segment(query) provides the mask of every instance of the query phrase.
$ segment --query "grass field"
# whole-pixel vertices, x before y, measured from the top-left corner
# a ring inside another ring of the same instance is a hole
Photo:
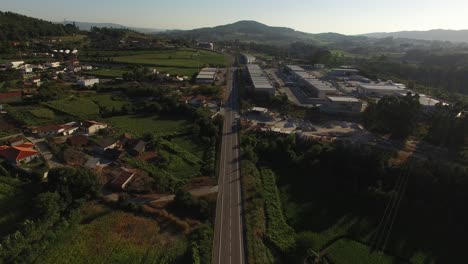
[[[120,111],[124,106],[129,104],[129,102],[121,98],[107,94],[100,94],[98,95],[93,95],[93,96],[89,98],[97,105],[102,109]]]
[[[29,212],[32,197],[31,196],[31,192],[26,191],[24,183],[16,179],[0,176],[0,237],[14,231],[26,216]]]
[[[123,73],[127,72],[130,70],[120,69],[100,69],[96,70],[83,72],[87,75],[90,75],[98,77],[109,78],[122,78]]]
[[[200,68],[207,66],[218,67],[225,67],[229,59],[224,55],[219,53],[204,50],[186,49],[181,49],[179,50],[143,51],[110,51],[88,52],[88,56],[85,56],[87,60],[93,60],[96,56],[105,57],[111,57],[113,62],[126,64],[148,66],[155,67],[158,71],[166,73],[190,76],[199,71]],[[110,70],[107,72],[104,70],[98,70],[95,74],[100,76],[111,77],[119,77],[121,76],[120,70]],[[118,73],[120,76],[116,76]]]
[[[189,122],[185,119],[181,117],[168,117],[148,116],[130,115],[125,116],[121,116],[113,117],[106,120],[114,126],[119,129],[123,132],[129,133],[135,136],[141,136],[147,133],[150,133],[158,135],[165,134],[169,134],[179,132],[184,132],[188,130],[190,126]]]
[[[332,260],[333,263],[344,264],[355,264],[370,263],[389,264],[393,264],[402,263],[404,262],[399,262],[396,258],[379,253],[370,253],[369,247],[366,245],[352,240],[344,239],[338,241],[330,247],[327,253],[328,257]]]
[[[203,160],[203,156],[206,149],[206,146],[205,146],[195,143],[191,136],[179,136],[181,137],[176,137],[170,140],[172,142],[178,145],[194,155]]]
[[[85,207],[85,221],[77,227],[61,237],[47,252],[36,261],[36,263],[146,263],[177,263],[185,253],[187,248],[187,243],[185,238],[181,236],[177,236],[168,231],[164,231],[157,222],[149,218],[140,217],[132,214],[119,211],[112,211],[99,205],[92,204]]]
[[[9,107],[8,110],[13,119],[19,123],[23,125],[30,126],[35,126],[40,125],[60,122],[68,117],[67,115],[63,114],[59,114],[48,108],[41,106],[32,107],[30,106],[21,106],[17,107]]]
[[[98,105],[94,103],[90,98],[70,96],[69,98],[59,100],[51,101],[43,104],[48,107],[54,110],[68,114],[74,116],[83,117],[98,116],[100,113],[100,109]]]

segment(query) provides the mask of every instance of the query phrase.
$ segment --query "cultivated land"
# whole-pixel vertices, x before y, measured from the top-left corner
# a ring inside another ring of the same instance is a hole
[[[105,78],[120,78],[124,75],[122,74],[129,71],[128,70],[122,69],[97,69],[99,70],[94,70],[85,72],[86,75],[88,75]]]
[[[228,61],[227,57],[225,55],[218,53],[204,50],[186,49],[179,49],[175,50],[147,51],[102,51],[96,52],[90,51],[85,53],[90,57],[85,56],[85,60],[91,61],[95,60],[96,54],[98,57],[111,58],[113,63],[120,64],[136,65],[154,67],[159,71],[171,74],[185,75],[191,77],[193,74],[198,72],[200,68],[207,66],[216,67],[225,67]],[[122,69],[102,69],[89,73],[105,77],[121,77],[121,74],[128,70]]]
[[[186,239],[182,236],[173,235],[170,230],[165,230],[153,219],[134,215],[120,211],[115,211],[96,204],[85,205],[83,209],[84,218],[83,222],[59,238],[59,241],[35,262],[38,263],[158,263],[175,263],[184,255],[187,245]]]
[[[71,96],[67,98],[59,100],[52,101],[42,104],[45,106],[57,111],[73,116],[79,117],[83,117],[98,116],[100,113],[100,109],[98,105],[94,103],[91,99],[82,97]]]
[[[168,134],[178,133],[182,133],[187,132],[190,127],[188,120],[181,117],[166,117],[154,115],[149,116],[135,115],[128,115],[124,116],[118,116],[107,119],[107,121],[115,127],[123,132],[128,132],[135,136],[142,136],[147,133],[159,135]]]
[[[18,180],[13,178],[5,177],[0,176],[0,235],[5,235],[15,230],[28,214],[29,212],[32,196],[31,191],[27,191],[25,184]]]

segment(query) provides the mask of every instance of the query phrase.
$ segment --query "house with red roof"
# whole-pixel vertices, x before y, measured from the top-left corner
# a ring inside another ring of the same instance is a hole
[[[28,163],[38,158],[39,158],[40,155],[38,151],[34,150],[34,144],[30,143],[31,142],[26,142],[26,143],[12,147],[6,145],[0,146],[0,158],[4,159],[8,162],[12,164]]]
[[[0,103],[4,103],[19,102],[22,100],[22,96],[21,92],[11,92],[7,93],[0,93]]]
[[[135,172],[130,170],[126,168],[120,168],[110,173],[117,176],[110,182],[111,187],[116,190],[125,190],[129,183],[132,181],[136,174]]]

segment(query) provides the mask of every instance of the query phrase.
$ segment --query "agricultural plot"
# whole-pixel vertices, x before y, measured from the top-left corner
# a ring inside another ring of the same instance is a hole
[[[149,218],[140,217],[132,214],[119,211],[111,211],[96,205],[92,205],[99,208],[87,208],[87,210],[93,210],[92,215],[86,216],[84,222],[60,238],[55,245],[50,247],[48,252],[41,256],[37,263],[174,263],[184,255],[187,249],[187,243],[184,237],[180,236],[176,236],[162,229],[157,222]]]
[[[73,116],[81,117],[85,117],[98,116],[100,113],[100,109],[98,105],[88,98],[78,97],[72,96],[65,99],[57,100],[45,103],[43,105],[52,109],[56,111],[64,113]]]
[[[204,50],[186,49],[182,49],[178,50],[146,51],[101,51],[94,53],[89,51],[87,57],[85,54],[86,60],[92,60],[97,57],[111,57],[114,63],[118,63],[134,65],[141,65],[155,68],[159,71],[164,73],[182,75],[189,77],[198,72],[200,68],[207,66],[216,67],[225,67],[228,61],[227,57],[225,55],[218,53]],[[125,69],[102,69],[90,73],[93,74],[104,77],[121,77]]]
[[[25,190],[25,185],[21,181],[8,177],[0,176],[0,237],[14,231],[27,215],[29,212],[32,197],[30,191]]]
[[[113,117],[106,120],[115,127],[119,129],[123,132],[129,133],[137,137],[139,137],[147,133],[159,135],[167,134],[180,133],[186,132],[190,126],[189,121],[181,117],[173,117],[167,118],[156,116],[127,115],[125,116],[121,116]]]
[[[103,94],[105,95],[93,95],[90,99],[103,110],[106,111],[121,111],[124,106],[129,105],[129,102],[121,98],[116,97],[111,95]]]
[[[59,114],[56,112],[48,108],[39,106],[37,107],[32,107],[26,106],[28,107],[9,107],[8,110],[12,118],[17,122],[22,125],[33,126],[52,123],[59,122],[67,117],[67,116],[63,114]]]
[[[172,142],[183,148],[187,151],[191,153],[200,159],[203,159],[203,156],[206,149],[206,146],[199,144],[193,140],[191,136],[177,136],[179,137],[172,138],[171,141]]]
[[[333,263],[348,264],[374,263],[385,264],[405,263],[391,256],[376,252],[370,253],[370,248],[366,245],[352,240],[344,239],[338,241],[331,246],[327,252],[327,256],[331,259]]]
[[[120,78],[124,75],[122,74],[126,72],[129,70],[119,69],[99,69],[97,70],[96,70],[84,72],[86,75],[90,75],[98,77],[107,78]]]
[[[0,115],[0,138],[3,137],[10,135],[15,134],[20,132],[19,128],[16,126],[14,122],[7,117],[3,115]]]

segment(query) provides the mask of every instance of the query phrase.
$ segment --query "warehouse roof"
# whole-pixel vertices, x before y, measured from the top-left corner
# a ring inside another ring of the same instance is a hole
[[[327,97],[330,101],[335,102],[359,102],[361,101],[356,98],[352,97],[340,96],[331,96]]]

